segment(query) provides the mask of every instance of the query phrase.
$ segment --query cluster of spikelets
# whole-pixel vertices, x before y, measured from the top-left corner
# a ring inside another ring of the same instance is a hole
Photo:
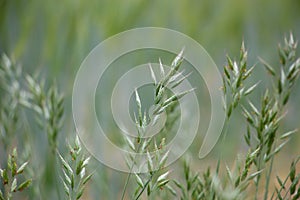
[[[2,182],[5,188],[5,193],[3,194],[1,190],[0,193],[0,200],[11,199],[13,195],[13,193],[18,192],[20,192],[29,187],[32,181],[32,179],[22,180],[21,174],[22,175],[28,163],[29,162],[25,162],[21,164],[18,163],[18,157],[16,148],[14,148],[11,154],[9,154],[7,161],[7,168],[5,169],[0,169],[0,176],[2,180]]]
[[[90,174],[86,174],[86,168],[89,162],[90,158],[91,157],[85,157],[82,153],[82,149],[81,144],[78,137],[76,136],[75,142],[74,146],[68,145],[70,154],[71,160],[69,163],[58,153],[60,159],[63,166],[63,175],[62,180],[64,188],[64,190],[69,200],[78,199],[80,199],[83,193],[86,184],[90,179],[92,177],[92,173]]]
[[[279,67],[273,67],[259,57],[262,64],[274,79],[273,89],[266,89],[259,106],[252,103],[248,97],[258,86],[259,82],[252,84],[247,83],[247,80],[251,75],[256,66],[248,66],[247,59],[247,52],[243,43],[241,47],[240,56],[238,62],[227,56],[227,64],[224,68],[223,84],[224,100],[224,108],[227,114],[225,123],[229,123],[232,113],[236,108],[240,107],[243,115],[247,124],[247,128],[244,135],[245,141],[249,148],[247,153],[244,159],[238,159],[233,170],[225,164],[226,171],[225,175],[219,171],[222,160],[218,162],[216,169],[213,174],[209,168],[201,175],[194,174],[191,169],[188,162],[184,162],[184,174],[185,184],[168,176],[171,170],[165,169],[163,165],[158,165],[157,171],[153,171],[152,162],[154,158],[150,156],[149,152],[151,148],[150,142],[155,140],[155,138],[138,138],[137,142],[126,137],[127,144],[131,146],[133,151],[140,152],[147,152],[148,169],[151,173],[141,174],[135,174],[136,182],[138,186],[133,196],[135,200],[139,198],[146,188],[148,198],[153,197],[159,193],[168,192],[172,195],[178,196],[182,199],[243,199],[248,197],[268,199],[270,194],[272,194],[271,199],[299,199],[300,191],[299,181],[300,175],[296,175],[296,165],[299,159],[292,163],[290,173],[286,179],[282,180],[277,176],[280,187],[272,192],[269,191],[274,158],[288,142],[290,138],[298,130],[293,130],[283,133],[278,132],[281,120],[285,117],[285,112],[284,108],[288,101],[293,88],[299,76],[300,68],[300,59],[296,57],[297,43],[291,34],[289,39],[284,39],[284,45],[278,47],[279,53]],[[188,77],[176,72],[183,60],[183,52],[180,52],[174,60],[168,73],[165,73],[160,61],[162,79],[158,81],[150,65],[150,73],[155,84],[155,100],[154,119],[159,120],[159,114],[167,110],[171,105],[178,106],[177,100],[192,91],[184,91],[177,96],[164,93],[167,86],[172,88],[171,81],[176,87]],[[142,116],[140,97],[136,91],[137,106],[139,111],[135,121],[139,130],[144,130],[148,123],[146,119],[146,114]],[[157,160],[162,159],[165,163],[168,153],[162,155],[158,154],[155,158]],[[154,186],[164,186],[168,189],[163,191]],[[252,197],[249,192],[254,187],[256,191]],[[155,143],[153,150],[161,152]],[[132,156],[129,163],[134,163],[135,157]],[[142,145],[141,149],[135,147],[135,145]],[[178,80],[178,74],[183,75]]]
[[[135,120],[138,133],[137,138],[130,138],[126,136],[125,140],[127,144],[134,153],[146,153],[146,162],[138,162],[136,157],[129,153],[128,156],[127,163],[130,170],[132,172],[134,166],[138,169],[143,168],[143,163],[147,163],[147,169],[148,173],[134,173],[137,185],[137,187],[132,197],[134,199],[139,199],[144,191],[148,197],[157,191],[167,188],[168,191],[175,195],[177,193],[169,183],[168,175],[171,173],[165,167],[169,151],[167,150],[165,145],[166,139],[163,135],[168,134],[178,117],[178,100],[193,90],[183,91],[178,94],[172,94],[168,88],[175,88],[181,84],[186,79],[188,75],[184,76],[182,71],[178,72],[183,59],[183,50],[176,57],[171,64],[170,69],[166,71],[160,59],[159,62],[160,76],[156,76],[150,63],[149,67],[154,86],[154,103],[153,110],[151,113],[150,119],[147,118],[147,113],[142,114],[142,103],[136,89],[135,96],[137,107],[137,114],[135,114]],[[173,122],[164,128],[164,130],[159,133],[159,137],[144,137],[147,128],[154,126],[161,117],[162,113],[165,113],[169,121]],[[130,177],[129,173],[124,189],[122,199],[125,197],[126,188]],[[160,81],[158,77],[161,77]]]
[[[0,200],[5,200],[12,199],[14,193],[23,191],[29,187],[32,183],[33,178],[38,179],[37,177],[23,178],[34,174],[29,161],[18,164],[25,159],[30,160],[30,152],[25,152],[29,149],[21,149],[26,155],[22,155],[18,161],[16,146],[27,147],[31,145],[18,138],[23,132],[25,135],[28,128],[26,110],[35,113],[36,124],[47,134],[50,152],[55,158],[58,154],[62,164],[62,173],[63,180],[61,183],[57,182],[56,184],[61,184],[65,190],[68,199],[79,199],[83,193],[85,184],[89,181],[92,175],[86,175],[86,167],[90,158],[85,158],[81,150],[81,146],[78,138],[76,138],[74,147],[69,146],[71,154],[70,165],[63,156],[58,153],[58,145],[57,136],[62,131],[64,108],[63,104],[64,100],[63,96],[58,92],[57,88],[54,84],[49,88],[45,88],[45,81],[37,81],[38,79],[29,75],[23,76],[20,65],[16,65],[4,54],[1,60],[0,69],[1,85],[0,89],[2,94],[0,112],[0,140],[4,150],[8,155],[6,163],[0,163],[1,180],[0,195]],[[54,167],[59,166],[54,159]],[[33,185],[34,187],[39,188],[39,185]],[[54,175],[56,170],[52,168]],[[73,165],[76,168],[72,169]],[[9,154],[10,151],[13,153]]]

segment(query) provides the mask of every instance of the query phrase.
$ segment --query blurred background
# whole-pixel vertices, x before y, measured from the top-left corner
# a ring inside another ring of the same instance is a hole
[[[31,74],[37,72],[42,73],[50,84],[54,81],[58,83],[60,91],[64,93],[66,110],[65,114],[66,120],[64,131],[58,136],[62,147],[66,138],[74,137],[74,127],[72,119],[71,100],[74,79],[82,61],[93,48],[102,41],[115,34],[133,28],[149,26],[168,28],[179,31],[191,37],[202,45],[207,51],[220,69],[226,64],[226,54],[238,59],[240,47],[243,40],[249,52],[249,65],[258,64],[251,79],[255,82],[262,79],[261,89],[265,86],[272,87],[266,79],[267,74],[262,66],[258,62],[258,55],[275,66],[278,66],[277,45],[282,41],[284,36],[292,32],[296,38],[300,40],[300,0],[275,0],[271,1],[265,0],[225,0],[221,1],[187,0],[183,1],[177,0],[170,1],[152,0],[130,0],[126,1],[106,0],[92,0],[88,1],[78,0],[66,0],[62,1],[52,0],[0,0],[0,54],[4,53],[21,64],[24,72]],[[209,157],[202,161],[197,159],[198,142],[192,145],[190,153],[195,159],[193,166],[197,170],[204,169],[208,164],[215,165],[220,151],[224,152],[224,159],[231,163],[239,152],[243,152],[246,148],[242,141],[242,136],[245,127],[238,111],[229,125],[233,127],[222,144],[218,144]],[[98,173],[94,176],[94,183],[87,192],[93,197],[101,197],[109,199],[116,199],[119,195],[113,191],[121,191],[123,182],[119,180],[120,173],[105,167],[95,161]],[[287,108],[288,114],[284,122],[283,129],[288,130],[300,127],[300,113],[298,112],[300,99],[300,84],[298,83]],[[299,136],[294,136],[294,140],[284,150],[279,159],[289,161],[300,153]],[[290,167],[281,162],[274,169],[283,174]],[[37,136],[38,145],[45,144],[44,138]],[[164,61],[164,55],[152,54],[152,60],[157,60],[159,55]],[[255,102],[263,90],[258,90],[253,98]],[[172,56],[166,55],[166,64],[171,61]],[[236,124],[242,124],[239,128]]]

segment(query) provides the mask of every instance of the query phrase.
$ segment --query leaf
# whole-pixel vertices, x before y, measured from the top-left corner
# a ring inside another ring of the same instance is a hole
[[[255,126],[253,117],[251,116],[249,112],[246,108],[242,106],[243,114],[249,123],[253,126]]]
[[[184,70],[183,70],[180,72],[175,73],[172,77],[171,76],[168,82],[168,84],[171,84],[179,78],[180,76],[183,77]]]
[[[243,80],[247,79],[249,77],[256,66],[255,64],[254,66],[253,66],[248,70],[246,71],[243,77]]]
[[[86,167],[87,166],[89,161],[91,157],[90,156],[88,157],[83,161],[82,166],[82,167]]]
[[[63,172],[65,179],[70,186],[71,184],[71,180],[69,176],[65,173],[65,170],[63,170]]]
[[[78,135],[76,135],[75,142],[75,149],[77,150],[81,148],[81,145]]]
[[[292,183],[290,187],[290,194],[292,195],[296,192],[296,188],[299,181],[299,177],[296,177]]]
[[[140,187],[141,188],[145,187],[144,186],[144,184],[141,178],[135,173],[136,181]]]
[[[7,164],[8,169],[11,170],[12,170],[12,159],[11,155],[8,155]]]
[[[243,39],[240,50],[240,60],[243,61],[241,60],[246,60],[247,56],[247,52],[245,48],[245,44]]]
[[[149,66],[152,79],[154,82],[155,85],[157,82],[155,74],[150,63],[149,62]]]
[[[147,196],[150,196],[151,191],[150,182],[147,187]]]
[[[184,172],[185,180],[189,180],[190,174],[190,167],[188,163],[190,162],[190,158],[187,158],[184,162],[184,167],[183,165],[184,169]]]
[[[260,115],[259,111],[258,110],[251,101],[248,101],[248,102],[254,113],[258,116]]]
[[[17,160],[17,149],[15,147],[12,152],[12,158],[13,160]]]
[[[141,101],[139,95],[137,91],[137,88],[135,91],[136,102],[139,109],[141,106]]]
[[[79,191],[76,196],[76,198],[77,200],[80,199],[83,193],[84,189],[84,187],[81,187]]]
[[[139,125],[142,126],[142,121],[143,119],[142,114],[142,110],[141,106],[142,108],[141,101],[139,95],[137,91],[137,89],[135,89],[136,105],[137,103],[138,113]]]
[[[84,178],[82,184],[84,185],[90,180],[93,175],[93,173],[90,174]]]
[[[162,98],[163,95],[165,90],[163,86],[159,86],[158,88],[157,86],[156,92],[157,90],[156,94],[155,99],[155,104],[158,104]]]
[[[148,139],[145,139],[142,144],[141,151],[141,152],[145,152],[144,151],[149,145],[152,140],[152,138]],[[155,120],[154,118],[153,122]]]
[[[174,105],[176,101],[173,101],[168,104],[162,107],[157,107],[157,109],[155,109],[153,113],[156,115],[158,115],[162,113],[164,111],[169,107],[172,105]]]
[[[276,75],[274,74],[276,74],[274,69],[265,61],[261,58],[260,57],[258,58],[260,61],[271,75],[274,76]]]
[[[80,160],[77,165],[76,170],[76,175],[79,175],[84,168],[83,165],[83,160]]]
[[[187,94],[195,90],[195,88],[194,88],[187,90],[176,95],[174,95],[169,98],[163,102],[163,106],[169,105],[171,102],[175,101],[180,99]]]
[[[230,80],[230,74],[227,68],[227,66],[225,66],[224,69],[224,73],[226,76],[227,80]]]
[[[286,144],[287,143],[290,141],[288,140],[284,142],[277,147],[274,151],[275,154],[279,152]]]
[[[290,91],[288,91],[284,97],[283,101],[283,105],[284,105],[288,102],[290,94]]]
[[[278,80],[278,85],[277,90],[278,88],[278,93],[281,94],[282,92],[282,84],[280,80]]]
[[[293,75],[297,68],[296,67],[296,63],[299,62],[299,59],[293,63],[289,68],[287,74],[287,79],[291,79],[292,75]]]
[[[257,86],[258,86],[261,81],[258,82],[246,90],[244,94],[246,96],[252,93]]]
[[[17,180],[15,177],[14,179],[11,186],[11,192],[15,192],[16,190],[17,184]]]
[[[283,68],[281,68],[281,80],[280,78],[282,86],[284,86],[286,81],[286,76]]]
[[[225,165],[227,174],[231,182],[235,181],[233,180],[233,176],[231,171],[228,166],[229,165]]]
[[[261,170],[256,172],[255,172],[250,175],[249,176],[247,179],[247,180],[251,180],[261,174],[263,170]]]
[[[34,88],[36,84],[34,80],[31,76],[27,75],[26,76],[25,78],[27,82],[30,87],[30,88]]]
[[[0,200],[5,200],[3,195],[0,189]]]
[[[192,73],[191,71],[190,73],[189,73],[178,80],[175,82],[171,84],[174,84],[170,87],[173,88],[174,88],[181,84],[181,83],[189,77]]]
[[[171,78],[172,78],[179,68],[183,60],[182,53],[183,55],[183,49],[175,58],[172,63],[171,66],[171,68],[167,75],[162,79],[160,84],[164,87],[168,84]]]
[[[227,55],[226,55],[228,66],[230,70],[233,70],[233,62],[229,56]]]
[[[184,191],[184,187],[181,183],[176,180],[173,180],[174,184],[183,191]]]
[[[183,60],[183,57],[184,47],[177,56],[176,56],[171,65],[172,65],[172,67],[176,68],[181,64]]]
[[[251,160],[252,159],[255,158],[258,153],[259,153],[260,149],[260,147],[259,147],[253,151],[250,155]]]
[[[22,191],[30,186],[32,182],[32,179],[29,179],[25,181],[19,185],[17,189],[18,191]]]
[[[166,186],[169,191],[170,191],[172,195],[177,196],[177,193],[169,184]]]
[[[147,151],[147,155],[148,159],[147,160],[148,165],[148,169],[151,173],[153,170],[153,162],[151,157],[149,151]]]
[[[285,133],[280,136],[280,139],[285,139],[290,137],[290,136],[298,131],[298,129],[296,129]]]
[[[231,115],[232,111],[232,105],[230,104],[228,109],[227,112],[227,117],[228,119]]]
[[[281,180],[277,175],[276,177],[277,181],[282,189],[285,189],[285,185],[284,185]]]
[[[17,174],[19,174],[23,172],[28,163],[29,162],[26,162],[22,164],[17,170]]]
[[[64,188],[64,190],[68,197],[69,196],[70,196],[69,188],[66,183],[62,180]]]
[[[136,187],[134,194],[134,197],[138,197],[137,196],[140,192],[141,188],[140,187]]]
[[[161,76],[164,77],[165,75],[165,73],[161,59],[159,57],[159,63]]]
[[[159,164],[159,168],[165,167],[164,166],[168,157],[169,151],[167,151],[163,156],[160,161]]]
[[[73,171],[70,166],[64,159],[58,151],[58,153],[59,157],[62,163],[64,168],[66,169],[69,174],[73,174]]]
[[[238,66],[236,62],[234,62],[233,65],[233,71],[236,76],[239,74],[239,70]]]
[[[162,187],[168,183],[170,181],[167,179],[165,180],[164,180],[158,183],[157,187],[159,188]]]
[[[277,192],[277,197],[279,200],[283,200],[283,198],[280,193],[280,191],[276,188],[275,187],[276,194]]]
[[[296,167],[294,162],[292,162],[290,168],[290,173],[289,177],[292,183],[295,179],[296,171]]]
[[[71,174],[71,187],[73,190],[75,182],[74,178],[74,174]]]
[[[85,175],[86,169],[84,168],[83,167],[80,173],[80,178],[82,179]]]
[[[277,147],[276,146],[275,150],[265,157],[264,156],[264,161],[266,161],[266,162],[270,160],[268,159],[270,159],[280,151],[289,141],[289,139],[287,140],[281,144]]]
[[[2,170],[2,175],[3,183],[4,185],[8,184],[8,177],[7,170],[5,169]]]
[[[2,61],[5,68],[10,69],[12,65],[11,61],[7,55],[5,54],[3,54],[2,57]]]
[[[166,172],[158,177],[157,182],[161,182],[165,180],[166,180],[167,177],[169,173],[169,171]]]
[[[300,198],[300,187],[298,187],[297,192],[294,196],[292,200],[296,200]]]
[[[135,151],[135,147],[133,143],[128,136],[125,136],[125,138],[127,142],[128,143],[130,148],[134,151]]]

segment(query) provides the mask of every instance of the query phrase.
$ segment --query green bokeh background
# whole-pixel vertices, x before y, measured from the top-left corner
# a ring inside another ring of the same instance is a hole
[[[92,0],[88,1],[78,0],[66,0],[62,1],[52,0],[0,0],[0,54],[5,53],[22,64],[23,70],[27,73],[42,72],[49,82],[55,80],[66,97],[66,133],[60,134],[60,140],[64,141],[67,136],[71,134],[73,127],[71,115],[71,102],[72,88],[76,73],[81,63],[86,56],[98,43],[115,34],[133,28],[149,26],[170,28],[181,32],[191,37],[200,43],[208,52],[221,70],[226,61],[225,56],[227,54],[237,57],[243,39],[249,52],[249,64],[256,64],[258,55],[272,64],[278,63],[277,50],[277,45],[289,32],[293,32],[296,38],[300,39],[300,0],[246,0],[212,0],[208,1],[202,0],[129,0],[125,1],[107,0]],[[219,144],[209,160],[214,160],[219,150],[228,152],[225,157],[232,161],[235,157],[236,153],[245,150],[241,137],[244,126],[236,126],[241,123],[240,115],[236,114],[230,126],[235,127],[225,141],[225,147]],[[299,107],[300,95],[300,84],[298,83],[287,108],[288,114],[282,129],[290,129],[299,127],[300,121]],[[113,199],[117,197],[111,191],[119,191],[123,184],[118,181],[118,174],[112,170],[105,169],[109,172],[95,175],[101,180],[110,180],[106,186],[101,185],[102,181],[96,181],[91,190],[101,186],[100,192],[105,193],[111,192],[107,199]],[[293,140],[280,157],[287,160],[300,153],[299,142],[299,136],[295,136]],[[251,80],[255,81],[262,80],[262,85],[271,86],[265,78],[266,74],[262,66],[259,63]],[[285,166],[282,162],[278,164],[278,169],[285,170]],[[193,152],[198,150],[197,144],[190,150]],[[97,196],[97,189],[90,194]],[[260,95],[262,91],[258,90],[255,94]],[[201,161],[196,161],[197,165],[201,166]],[[254,102],[258,99],[254,97]]]

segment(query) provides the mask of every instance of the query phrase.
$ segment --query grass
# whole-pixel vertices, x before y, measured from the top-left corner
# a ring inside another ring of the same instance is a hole
[[[20,177],[23,173],[28,163],[29,162],[25,162],[21,164],[18,163],[18,159],[17,152],[16,148],[14,148],[11,154],[9,154],[7,161],[7,167],[8,168],[0,169],[0,173],[4,187],[4,192],[0,191],[0,198],[1,200],[6,199],[12,199],[14,193],[19,192],[21,192],[30,186],[32,181],[31,179],[23,180],[25,181],[21,182]]]
[[[63,167],[63,173],[62,180],[64,188],[64,190],[69,200],[75,200],[80,199],[83,194],[83,193],[85,186],[92,176],[92,172],[91,174],[86,174],[86,168],[89,162],[90,158],[91,157],[85,157],[82,152],[82,149],[80,141],[78,137],[76,136],[75,142],[74,146],[69,145],[69,149],[71,160],[69,163],[62,157],[60,153],[58,153],[60,159]]]
[[[249,78],[255,70],[255,66],[248,65],[248,53],[243,42],[241,47],[239,59],[235,60],[227,55],[227,63],[224,67],[223,83],[224,107],[227,114],[225,127],[229,123],[234,112],[241,111],[245,123],[244,138],[248,150],[245,155],[239,155],[233,166],[229,166],[220,158],[215,165],[196,173],[191,166],[191,158],[184,160],[181,172],[166,165],[169,154],[167,147],[167,136],[173,132],[180,117],[179,104],[179,99],[190,93],[193,89],[175,95],[167,89],[178,87],[188,77],[189,73],[185,74],[180,67],[184,59],[184,51],[180,52],[173,61],[169,70],[165,70],[160,59],[160,76],[155,75],[150,64],[149,71],[154,83],[154,103],[152,111],[143,112],[143,103],[137,90],[135,92],[136,107],[135,118],[137,137],[124,137],[124,148],[129,151],[126,159],[129,171],[121,191],[121,199],[173,199],[177,198],[185,200],[194,199],[204,200],[227,199],[298,199],[300,195],[299,174],[296,170],[300,157],[296,158],[290,165],[290,169],[285,179],[276,175],[276,180],[272,178],[274,161],[283,148],[287,145],[297,130],[292,129],[283,132],[282,121],[286,115],[286,108],[300,73],[300,59],[297,55],[297,42],[291,33],[289,38],[285,38],[283,44],[278,46],[279,61],[277,66],[272,66],[266,61],[259,57],[260,65],[264,66],[273,84],[271,88],[265,88],[260,101],[255,103],[251,101],[252,92],[259,86],[259,82],[251,83]],[[0,170],[1,179],[0,190],[0,200],[27,198],[33,199],[44,198],[49,194],[52,199],[84,199],[84,190],[94,183],[92,173],[88,173],[91,160],[84,152],[78,137],[73,138],[74,144],[67,143],[69,153],[65,152],[59,143],[58,136],[63,133],[64,115],[64,99],[54,83],[47,87],[47,83],[36,76],[24,75],[18,65],[3,54],[0,67],[1,86],[0,127],[0,142],[5,156],[1,157]],[[38,131],[46,135],[48,145],[45,161],[40,168],[40,173],[30,173],[35,167],[30,153],[26,153],[26,142],[21,135],[30,135],[32,131]],[[145,137],[146,129],[155,125],[162,117],[164,113],[167,117],[165,127],[156,135],[152,137]],[[173,173],[180,174],[178,178],[174,178]],[[278,182],[277,186],[271,185],[274,181]],[[224,129],[225,136],[229,129]],[[136,156],[143,153],[144,157]],[[48,179],[49,175],[50,172],[52,179]],[[18,157],[16,148],[20,152]]]

